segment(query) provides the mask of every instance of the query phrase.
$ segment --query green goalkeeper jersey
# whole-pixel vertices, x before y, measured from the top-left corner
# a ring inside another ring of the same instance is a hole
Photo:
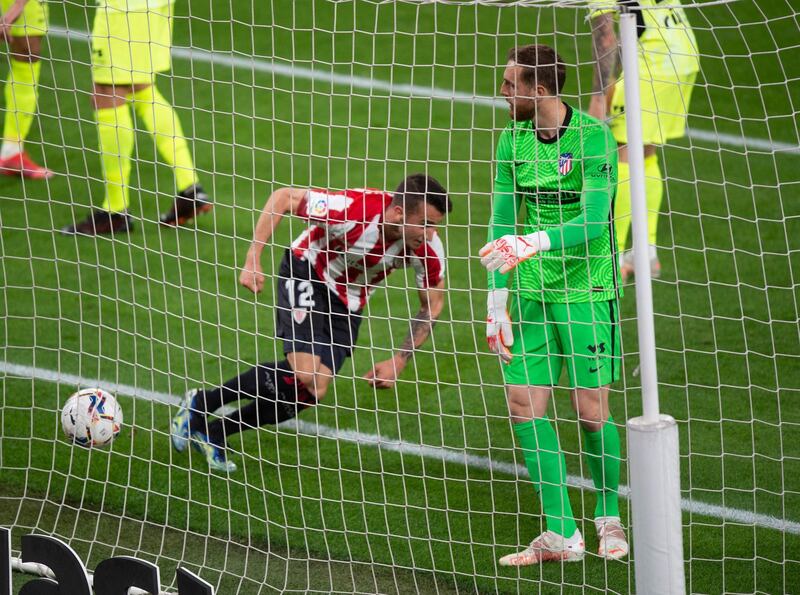
[[[489,228],[489,240],[516,233],[517,216],[524,202],[524,234],[545,230],[552,247],[517,266],[513,273],[513,286],[524,298],[557,303],[572,303],[610,300],[618,295],[618,262],[613,221],[613,204],[617,183],[617,145],[608,127],[603,123],[566,105],[567,113],[559,133],[550,140],[538,136],[532,121],[513,121],[502,131],[496,153],[497,169],[494,185],[493,210]],[[508,275],[489,273],[489,288],[506,287]]]

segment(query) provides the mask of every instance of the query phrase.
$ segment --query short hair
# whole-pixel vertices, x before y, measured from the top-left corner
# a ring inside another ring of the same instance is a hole
[[[514,47],[509,50],[507,60],[512,61],[522,68],[522,80],[530,85],[542,85],[555,95],[560,94],[566,79],[566,67],[563,61],[553,48],[540,44],[527,45]]]
[[[444,187],[434,178],[425,174],[417,173],[408,176],[401,182],[393,194],[392,204],[403,206],[407,211],[414,211],[424,203],[430,204],[442,214],[450,213],[452,209],[452,204]]]

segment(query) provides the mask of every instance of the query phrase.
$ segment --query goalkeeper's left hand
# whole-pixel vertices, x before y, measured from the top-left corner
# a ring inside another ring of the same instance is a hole
[[[539,252],[548,250],[550,246],[549,238],[545,232],[542,231],[527,235],[505,235],[486,244],[479,252],[481,263],[489,272],[497,270],[502,274],[508,273],[520,263],[530,258]]]

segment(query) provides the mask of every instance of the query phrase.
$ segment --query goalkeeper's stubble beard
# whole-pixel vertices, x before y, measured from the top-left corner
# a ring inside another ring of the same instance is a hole
[[[532,98],[517,98],[514,100],[508,100],[509,104],[509,117],[515,121],[522,121],[535,120],[536,112],[536,100]]]

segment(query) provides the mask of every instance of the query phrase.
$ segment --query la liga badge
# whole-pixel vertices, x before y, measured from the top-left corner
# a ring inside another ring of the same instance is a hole
[[[558,161],[558,168],[559,174],[563,176],[567,174],[571,171],[572,167],[573,157],[572,153],[566,153],[560,154]]]

